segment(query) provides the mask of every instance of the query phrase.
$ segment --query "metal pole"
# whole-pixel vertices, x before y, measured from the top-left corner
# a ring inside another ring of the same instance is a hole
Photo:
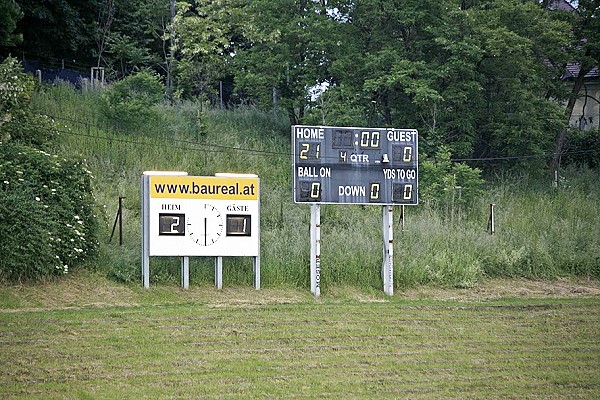
[[[383,246],[383,256],[382,273],[384,294],[393,295],[393,206],[382,206],[382,221],[383,237],[384,241]]]
[[[119,227],[119,243],[121,247],[123,244],[123,220],[122,216],[123,212],[122,213],[123,207],[122,208],[123,202],[122,202],[125,197],[123,196],[119,196],[119,207],[118,211]]]
[[[260,255],[253,257],[253,261],[254,279],[254,286],[256,290],[260,290]]]
[[[222,283],[222,258],[222,256],[215,257],[215,285],[218,289],[222,289],[223,284]]]
[[[181,258],[181,284],[183,289],[188,289],[189,287],[189,256],[185,256]]]
[[[220,99],[220,108],[223,108],[224,103],[223,102],[223,82],[221,81],[219,81]]]
[[[401,229],[402,233],[404,231],[405,223],[405,205],[403,204],[400,209],[400,219],[399,217]]]
[[[320,297],[320,204],[313,204],[311,207],[311,247],[310,270],[311,291],[316,297]]]
[[[490,205],[490,212],[488,224],[490,232],[492,235],[495,233],[495,204],[493,203],[491,204]]]
[[[119,208],[116,215],[114,223],[112,229],[111,234],[109,240],[109,242],[110,244],[114,235],[115,230],[118,223],[119,217],[120,208]]]
[[[459,193],[458,202],[458,222],[460,225],[461,221],[461,211],[462,205],[461,207],[462,199],[462,187],[460,186],[458,186]]]
[[[145,174],[142,178],[142,191],[141,189],[142,197],[142,280],[145,288],[149,288],[149,284],[150,242],[150,236],[149,229],[150,231],[149,202],[150,192],[149,188],[150,184],[150,177]]]

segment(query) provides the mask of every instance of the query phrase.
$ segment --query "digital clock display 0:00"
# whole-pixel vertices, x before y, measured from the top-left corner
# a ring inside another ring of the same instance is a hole
[[[350,129],[333,129],[332,136],[332,149],[353,149],[357,143],[360,149],[381,149],[381,132],[376,130],[363,130],[356,134],[355,131]]]

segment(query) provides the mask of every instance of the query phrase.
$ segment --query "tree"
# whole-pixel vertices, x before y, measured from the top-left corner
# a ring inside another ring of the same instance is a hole
[[[538,4],[531,2],[496,1],[487,3],[487,8],[476,13],[478,31],[484,54],[477,70],[482,74],[485,100],[479,109],[485,111],[479,114],[479,137],[474,156],[500,157],[525,155],[530,156],[546,154],[551,148],[551,141],[561,127],[561,113],[560,108],[553,99],[549,98],[544,94],[556,89],[550,74],[553,70],[548,68],[545,62],[549,56],[560,52],[567,39],[566,25],[548,15]]]
[[[92,24],[93,35],[97,46],[95,50],[96,58],[97,60],[96,67],[100,67],[104,64],[103,60],[104,54],[108,45],[108,42],[115,16],[115,0],[103,0],[99,4],[100,8],[98,11],[96,20]]]
[[[151,68],[158,72],[170,71],[169,56],[169,51],[167,47],[168,29],[170,18],[169,4],[164,0],[152,0],[148,1],[136,0],[132,1],[118,0],[103,0],[104,7],[98,8],[98,17],[94,23],[94,36],[97,44],[95,52],[99,63],[108,68],[109,75],[118,79],[146,68]]]
[[[179,2],[174,22],[174,48],[179,57],[176,64],[179,96],[190,97],[190,96],[211,97],[220,80],[231,79],[233,58],[237,57],[238,51],[246,45],[246,33],[251,28],[248,2],[244,0],[221,0],[215,1],[198,0],[190,2]]]
[[[339,24],[331,13],[335,2],[307,0],[296,1],[290,0],[259,0],[251,2],[248,6],[249,23],[244,33],[249,43],[237,53],[234,59],[236,67],[236,85],[237,89],[256,101],[264,108],[272,107],[275,99],[282,108],[286,110],[292,124],[302,121],[309,101],[309,90],[316,85],[330,80],[329,68],[337,46],[342,39],[339,29]]]
[[[562,127],[556,138],[554,148],[553,156],[549,164],[550,169],[553,171],[557,170],[568,139],[569,125],[575,104],[580,95],[586,76],[594,67],[600,66],[600,3],[593,0],[579,0],[577,9],[570,15],[572,23],[572,32],[573,42],[571,46],[571,50],[568,54],[573,58],[569,61],[579,64],[579,72],[573,83],[572,88],[567,99],[563,120]]]
[[[97,7],[97,0],[82,1],[72,0],[40,1],[36,0],[16,0],[23,13],[23,18],[19,21],[17,31],[23,35],[23,42],[20,49],[33,54],[36,58],[43,57],[47,60],[60,59],[76,60],[78,63],[82,62],[86,63],[90,61],[91,54],[88,50],[92,43],[92,38],[88,29],[88,25],[94,18]]]
[[[0,5],[0,47],[10,47],[20,43],[22,40],[22,35],[15,33],[18,21],[23,15],[19,6],[14,0],[4,0]]]
[[[544,53],[558,53],[564,42],[564,25],[546,15],[541,7],[533,2],[491,1],[399,1],[363,0],[355,2],[343,27],[346,39],[332,65],[334,87],[343,85],[360,95],[354,97],[362,109],[364,120],[371,124],[391,126],[420,127],[424,149],[434,155],[441,144],[448,145],[454,157],[498,157],[540,153],[549,147],[550,139],[557,131],[559,110],[553,102],[544,96],[551,85],[547,68],[544,64]]]

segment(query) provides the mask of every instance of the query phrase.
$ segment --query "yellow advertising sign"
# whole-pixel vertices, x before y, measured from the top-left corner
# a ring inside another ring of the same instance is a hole
[[[259,179],[246,177],[211,177],[189,176],[150,176],[150,198],[196,199],[233,200],[258,200],[259,192]]]

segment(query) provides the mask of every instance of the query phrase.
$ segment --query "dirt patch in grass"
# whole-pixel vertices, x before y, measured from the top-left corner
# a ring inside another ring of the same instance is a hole
[[[398,291],[396,295],[409,299],[455,300],[462,301],[486,301],[507,298],[560,298],[593,297],[600,296],[600,280],[588,278],[562,278],[554,280],[532,280],[516,278],[495,278],[483,281],[473,288],[465,289],[431,287],[425,286]]]
[[[286,304],[317,301],[340,302],[350,301],[364,303],[386,302],[392,300],[382,290],[364,289],[353,287],[330,287],[323,291],[320,299],[316,300],[309,291],[297,288],[269,287],[256,290],[251,287],[228,287],[218,290],[211,285],[192,286],[187,291],[175,285],[153,285],[148,290],[134,284],[126,285],[117,283],[97,274],[80,272],[63,279],[28,285],[17,285],[0,287],[0,311],[5,312],[50,310],[79,308],[127,307],[178,304],[198,304],[213,307],[247,307],[277,304]],[[464,289],[424,286],[413,288],[396,290],[393,299],[447,301],[486,301],[510,298],[561,298],[594,297],[600,296],[600,280],[580,278],[563,278],[551,281],[519,279],[491,279],[480,282],[475,288]]]
[[[3,298],[10,299],[11,307],[7,309],[6,304],[0,303],[0,308],[8,312],[12,308],[16,311],[80,308],[88,307],[125,306],[137,305],[133,291],[126,286],[115,283],[93,274],[87,273],[81,273],[64,278],[41,283],[17,285],[5,287],[0,287],[0,292]]]

